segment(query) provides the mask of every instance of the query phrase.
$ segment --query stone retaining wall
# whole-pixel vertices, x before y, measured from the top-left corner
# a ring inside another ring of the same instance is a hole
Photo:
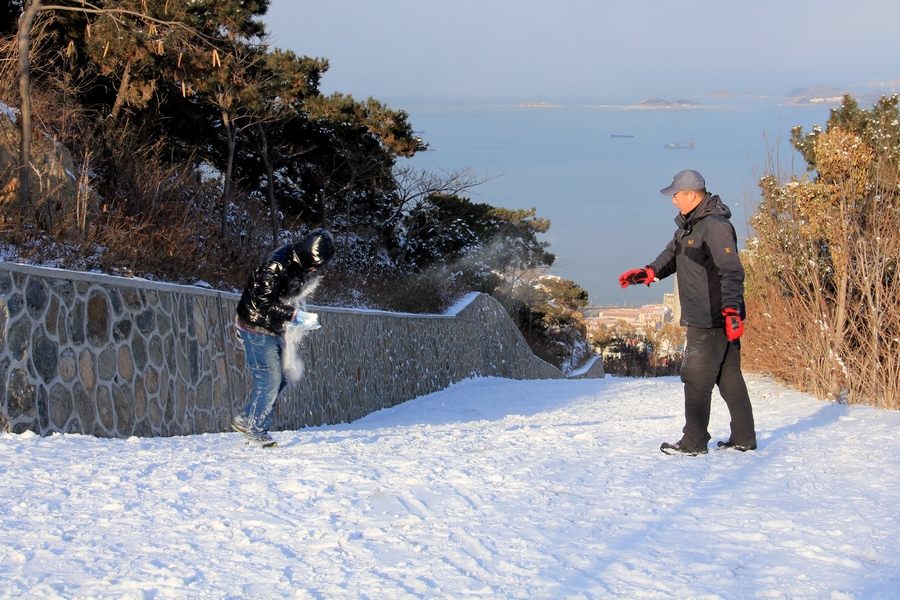
[[[252,383],[232,322],[238,295],[203,288],[0,263],[0,431],[19,432],[30,430],[42,435],[58,432],[81,433],[103,437],[164,436],[227,431],[232,415],[244,406]],[[351,421],[367,414],[443,388],[468,377],[491,376],[520,379],[563,378],[561,371],[535,357],[501,306],[490,296],[477,294],[469,297],[459,310],[447,315],[413,315],[316,307],[323,328],[309,334],[299,351],[307,372],[302,382],[287,389],[279,400],[275,429],[286,429]]]

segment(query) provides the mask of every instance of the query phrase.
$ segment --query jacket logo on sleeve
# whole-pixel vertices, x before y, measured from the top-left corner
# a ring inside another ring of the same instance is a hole
[[[729,247],[725,248],[725,254],[730,254],[732,253],[732,249]]]
[[[694,245],[694,239],[689,239],[688,241],[687,239],[687,244],[690,245]]]

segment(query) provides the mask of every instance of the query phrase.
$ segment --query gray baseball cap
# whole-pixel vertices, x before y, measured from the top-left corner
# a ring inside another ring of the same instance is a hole
[[[705,181],[698,171],[691,170],[685,170],[676,174],[671,185],[659,191],[666,196],[671,196],[680,191],[687,190],[704,190],[706,187]]]

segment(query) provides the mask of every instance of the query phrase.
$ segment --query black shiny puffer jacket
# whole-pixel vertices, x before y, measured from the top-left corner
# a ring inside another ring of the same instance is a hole
[[[334,239],[329,232],[323,229],[318,229],[296,244],[282,246],[266,257],[250,276],[237,307],[237,326],[244,329],[271,335],[282,335],[285,324],[293,318],[295,307],[288,302],[295,300],[314,271],[328,262],[335,253]]]

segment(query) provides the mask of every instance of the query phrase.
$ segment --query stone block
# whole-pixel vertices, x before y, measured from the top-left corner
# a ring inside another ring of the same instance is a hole
[[[87,341],[96,348],[101,348],[109,342],[111,321],[110,306],[106,293],[98,290],[93,290],[90,295],[87,304]]]
[[[75,407],[72,392],[65,386],[61,384],[56,384],[51,388],[49,396],[49,405],[50,427],[53,431],[65,432],[70,421],[73,417],[75,412]]]

